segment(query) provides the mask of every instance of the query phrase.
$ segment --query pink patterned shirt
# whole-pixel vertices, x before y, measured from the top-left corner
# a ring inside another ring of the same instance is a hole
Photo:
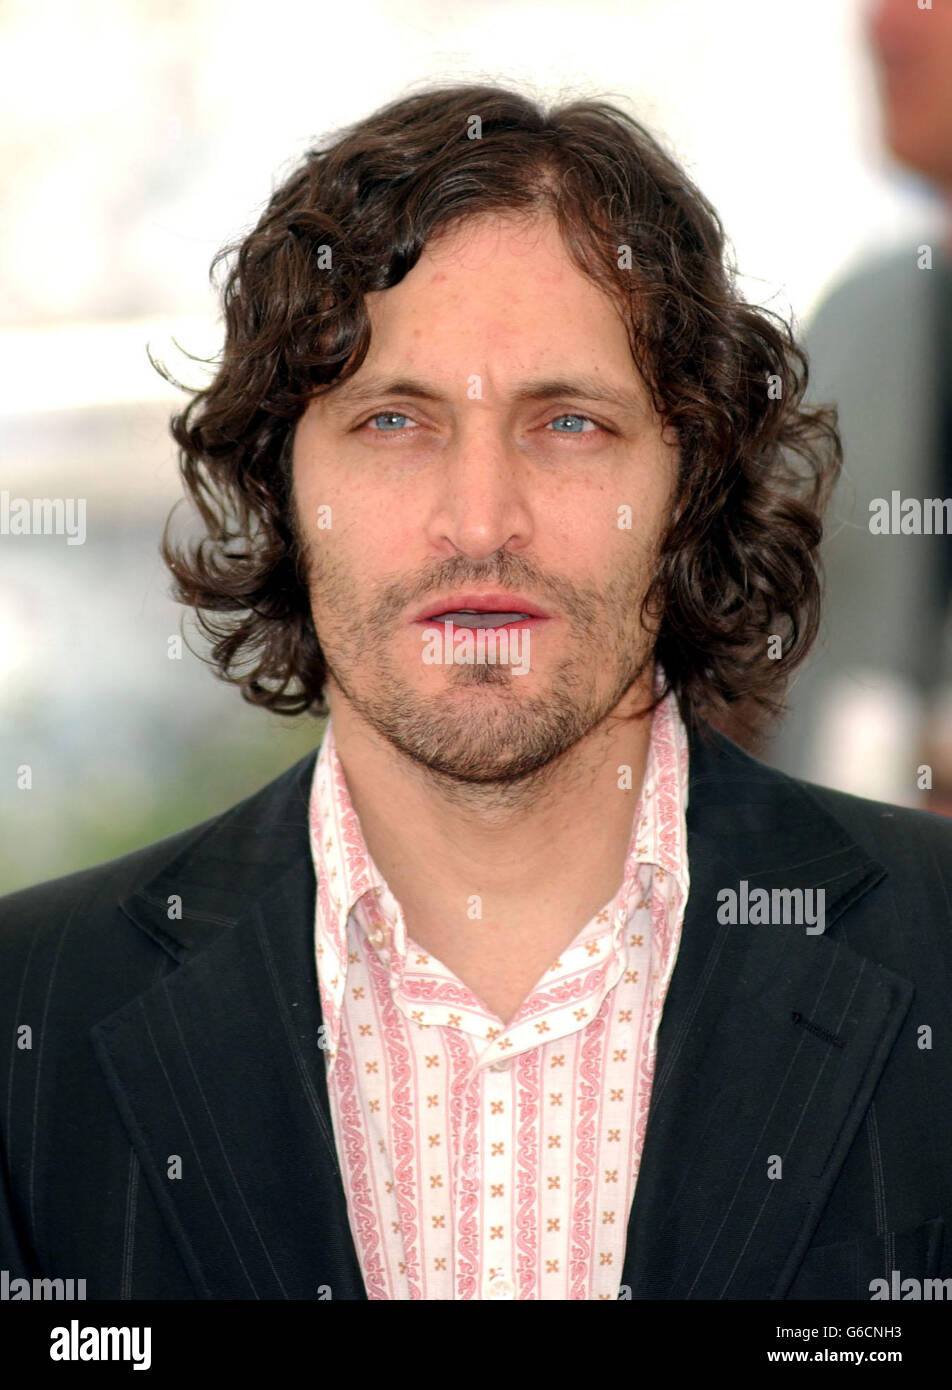
[[[368,1299],[617,1299],[652,1085],[658,1023],[676,958],[689,882],[686,850],[687,738],[672,694],[654,714],[646,769],[620,889],[543,976],[506,1026],[455,975],[407,937],[403,914],[369,855],[349,794],[329,720],[317,760],[309,807],[310,838],[317,882],[316,953],[330,1104],[352,1231]]]

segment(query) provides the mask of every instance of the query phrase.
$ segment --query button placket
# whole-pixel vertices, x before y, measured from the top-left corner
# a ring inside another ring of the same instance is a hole
[[[515,1083],[512,1060],[508,1059],[503,1067],[492,1066],[482,1073],[481,1129],[484,1136],[483,1179],[481,1206],[483,1224],[481,1257],[484,1274],[483,1297],[489,1299],[512,1299],[516,1298],[511,1201],[514,1156],[512,1142]]]

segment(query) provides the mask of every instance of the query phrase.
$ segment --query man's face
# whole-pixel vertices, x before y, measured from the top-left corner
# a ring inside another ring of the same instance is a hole
[[[867,12],[867,22],[874,53],[882,105],[883,137],[896,158],[941,186],[952,186],[952,0],[933,0],[932,9],[920,9],[914,0],[875,0]]]
[[[373,337],[367,357],[353,378],[311,402],[296,429],[293,458],[294,500],[308,559],[311,611],[329,670],[327,693],[333,717],[343,700],[369,726],[410,758],[463,783],[511,783],[545,767],[593,730],[629,691],[650,693],[653,640],[638,617],[672,502],[678,467],[677,443],[663,434],[631,355],[623,320],[606,295],[571,264],[554,221],[480,218],[429,244],[414,269],[393,289],[367,295]],[[500,621],[459,612],[479,608],[540,615],[508,624],[509,662],[478,657],[478,643],[492,633],[458,630]],[[441,661],[468,642],[473,664]],[[451,609],[453,620],[429,617]]]

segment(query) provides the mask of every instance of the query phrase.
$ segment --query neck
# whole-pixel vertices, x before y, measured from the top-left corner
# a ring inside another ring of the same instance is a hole
[[[650,743],[650,716],[632,716],[649,702],[651,687],[650,671],[593,730],[540,773],[514,787],[465,786],[431,772],[403,754],[359,717],[338,689],[329,692],[336,746],[368,850],[407,917],[421,921],[440,915],[457,921],[477,894],[483,920],[512,925],[554,913],[577,929],[614,895],[620,881]]]

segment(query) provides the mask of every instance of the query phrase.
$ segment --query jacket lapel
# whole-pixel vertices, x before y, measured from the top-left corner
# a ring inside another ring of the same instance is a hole
[[[180,965],[92,1031],[97,1055],[160,1209],[201,1298],[358,1299],[366,1297],[349,1228],[345,1196],[337,1160],[319,1036],[320,1010],[313,946],[315,883],[307,835],[307,797],[314,754],[215,824],[209,835],[121,905]],[[181,900],[181,919],[169,920],[169,902]]]
[[[657,1063],[641,1166],[632,1209],[622,1281],[635,1299],[780,1299],[789,1288],[914,994],[912,984],[853,951],[839,939],[835,923],[886,875],[811,795],[751,759],[718,735],[711,744],[692,746],[688,828],[690,889],[679,954],[659,1028]],[[826,931],[808,936],[804,926],[720,924],[718,891],[738,887],[746,879],[750,887],[824,889]]]

